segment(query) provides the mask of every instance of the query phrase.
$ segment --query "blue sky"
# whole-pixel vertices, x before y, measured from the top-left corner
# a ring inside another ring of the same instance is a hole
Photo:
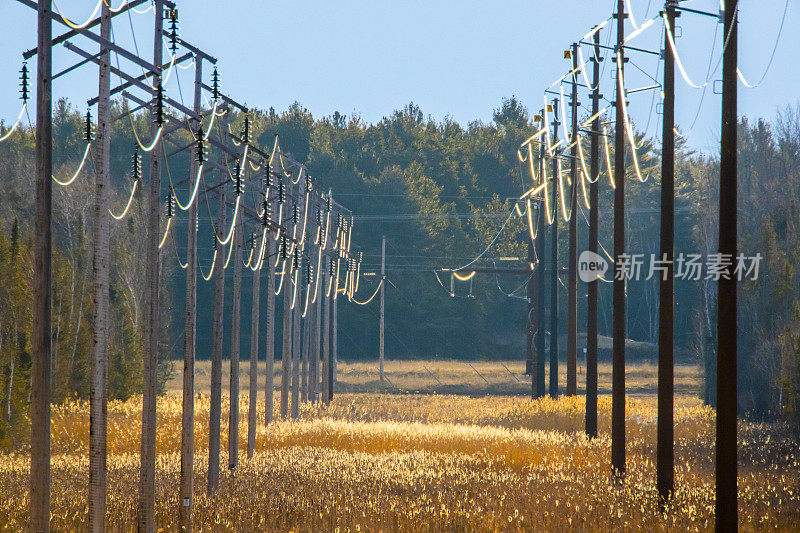
[[[464,125],[473,120],[489,121],[504,96],[516,95],[531,111],[541,108],[542,91],[569,68],[562,51],[612,12],[612,0],[562,0],[555,2],[512,0],[437,0],[433,1],[325,0],[179,0],[182,37],[218,57],[223,90],[249,106],[282,110],[297,100],[318,117],[339,111],[348,115],[358,113],[366,122],[375,122],[413,100],[427,114],[438,120],[448,116]],[[773,118],[778,107],[800,101],[800,76],[796,54],[800,38],[800,3],[790,1],[782,36],[772,66],[762,85],[755,89],[740,88],[740,115]],[[11,123],[19,112],[17,77],[22,51],[36,46],[35,12],[13,0],[0,1],[0,62],[0,118]],[[786,0],[740,1],[740,68],[750,81],[761,79],[775,42]],[[709,152],[718,151],[719,97],[709,87],[695,122],[702,91],[691,89],[679,79],[676,116],[692,147]],[[713,41],[718,42],[711,63],[716,64],[721,48],[721,27],[711,18],[685,13],[679,20],[678,50],[691,78],[705,80]],[[87,66],[55,82],[54,97],[67,96],[81,111],[96,90],[96,67]],[[655,135],[659,127],[651,90],[631,95],[630,111],[638,127]],[[153,13],[131,16],[139,47],[144,56],[151,57]],[[93,10],[96,0],[58,0],[58,6],[73,20],[83,21]],[[662,4],[655,0],[630,0],[637,23],[654,16]],[[629,44],[656,50],[660,49],[661,27],[656,24]],[[114,20],[116,41],[133,51],[129,19],[125,14]],[[651,76],[660,70],[653,56],[635,54],[631,60]],[[628,66],[628,89],[653,84],[644,74]],[[54,52],[55,71],[75,61],[75,55],[60,46]],[[190,98],[192,71],[179,71],[184,97]],[[717,11],[718,0],[692,0],[691,8]],[[613,98],[611,62],[603,78],[605,97]],[[77,38],[73,41],[95,52],[97,46]],[[178,99],[178,88],[173,79],[168,91]],[[603,31],[603,42],[613,30],[611,23]],[[55,35],[67,28],[54,23]],[[585,95],[580,102],[590,105]],[[35,71],[35,60],[28,65]]]

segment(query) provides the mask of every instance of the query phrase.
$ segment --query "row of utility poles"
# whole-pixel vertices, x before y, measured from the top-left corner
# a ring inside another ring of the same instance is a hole
[[[32,392],[32,423],[38,430],[31,436],[31,528],[46,531],[49,524],[50,323],[52,167],[52,20],[61,20],[51,9],[51,0],[18,0],[38,11],[36,150],[36,218]],[[175,8],[168,0],[156,0],[154,56],[152,64],[108,41],[110,18],[144,2],[135,0],[113,14],[105,5],[99,19],[82,29],[72,29],[66,34],[87,36],[101,45],[101,52],[88,59],[100,65],[96,191],[96,248],[93,263],[96,305],[92,375],[92,427],[90,431],[90,506],[94,529],[102,529],[97,520],[105,513],[105,384],[107,372],[106,325],[108,281],[107,246],[108,155],[101,149],[107,143],[110,55],[112,51],[148,68],[154,102],[160,99],[164,7]],[[736,283],[731,266],[719,284],[717,374],[717,529],[736,528]],[[161,150],[151,152],[147,250],[143,429],[140,498],[140,526],[147,531],[153,528],[155,441],[155,391],[158,356],[158,314]],[[737,8],[735,4],[724,11],[719,252],[736,256],[736,123]],[[661,498],[669,498],[674,489],[672,428],[673,424],[673,271],[670,267],[660,284],[657,482]],[[619,476],[625,473],[625,280],[623,275],[613,276],[612,465]],[[664,45],[664,115],[662,177],[661,252],[671,258],[674,246],[674,59],[669,46]],[[623,263],[625,154],[623,97],[618,81],[616,88],[614,231],[615,275]],[[573,144],[569,268],[567,346],[567,394],[575,394],[575,362],[577,357],[576,268],[573,232],[577,182]],[[301,316],[285,312],[292,302],[284,291],[283,382],[281,388],[281,415],[287,415],[290,380],[300,386]],[[587,327],[587,404],[586,431],[591,437],[597,434],[597,281],[589,283]],[[328,297],[324,312],[311,308],[312,325],[324,314],[321,337],[323,369],[322,394],[327,399],[332,393],[333,356],[338,288]],[[558,395],[558,276],[557,223],[552,224],[550,383],[550,395]],[[527,294],[537,296],[536,375],[532,381],[534,395],[544,395],[544,268],[537,268],[531,277]],[[593,182],[590,186],[589,250],[597,251],[597,194],[599,118],[595,116],[590,133]],[[214,386],[221,374],[221,304],[215,312],[212,369],[212,412],[221,395],[221,385]],[[196,122],[202,120],[197,95],[203,89],[201,60],[212,58],[182,42],[196,59],[195,110],[168,102]],[[187,311],[186,356],[184,367],[184,394],[194,387],[191,383],[196,316]],[[624,0],[617,0],[617,40],[614,59],[622,76],[628,48],[624,43]],[[196,303],[196,237],[189,238],[189,256],[194,261],[187,271],[187,303]],[[592,109],[596,116],[599,93],[599,36],[594,32]],[[544,209],[538,208],[539,232],[531,248],[540,265],[544,265]],[[226,206],[225,186],[209,189],[219,198],[219,221],[224,221]],[[215,280],[215,309],[224,294],[224,276],[217,272]],[[665,6],[668,24],[673,27],[679,5],[671,0]],[[174,128],[164,134],[185,129],[196,131],[178,118],[166,117]],[[575,75],[573,71],[573,143],[577,137]],[[292,385],[292,414],[296,416],[300,391]],[[242,231],[234,243],[237,261],[241,262]],[[265,225],[263,231],[287,231],[280,222]],[[553,105],[553,136],[557,136],[558,106]],[[128,87],[143,81],[126,75]],[[190,454],[191,446],[186,436],[181,448]],[[241,287],[241,275],[234,278],[234,292]],[[275,302],[267,302],[268,326],[274,325],[268,315]],[[229,155],[242,157],[229,148],[217,146]],[[139,109],[149,108],[153,102],[139,101]],[[557,158],[553,158],[553,180],[558,172]],[[238,421],[238,408],[230,414],[235,425]],[[234,322],[239,322],[238,305],[234,305]],[[182,493],[191,486],[182,476]],[[100,36],[88,30],[100,24]],[[293,199],[298,206],[302,195],[298,190]],[[247,110],[226,97],[225,103]],[[332,272],[334,253],[326,262]],[[153,137],[163,124],[152,125]],[[188,413],[184,413],[184,427],[190,422]],[[267,394],[266,405],[271,408],[271,394]],[[61,36],[54,41],[63,42],[70,38]],[[233,386],[239,378],[231,376]]]
[[[174,146],[171,156],[186,150],[198,150],[190,166],[189,189],[202,166],[219,172],[219,182],[198,192],[188,208],[181,459],[179,514],[181,531],[191,531],[194,476],[194,371],[197,321],[197,197],[215,194],[218,208],[216,228],[226,228],[226,211],[233,209],[232,243],[234,256],[228,468],[235,469],[238,465],[240,305],[245,230],[248,224],[260,229],[253,235],[253,289],[247,453],[252,458],[255,447],[259,323],[266,321],[265,424],[273,421],[275,293],[284,290],[283,377],[281,388],[281,416],[287,418],[288,397],[292,394],[292,418],[298,417],[300,401],[330,401],[333,395],[337,341],[337,295],[354,293],[356,264],[349,254],[353,215],[334,201],[331,193],[319,193],[303,166],[281,153],[276,139],[272,157],[250,143],[248,109],[220,92],[216,72],[211,87],[203,82],[203,63],[216,64],[216,59],[176,36],[177,9],[170,0],[155,0],[153,59],[151,63],[111,41],[111,19],[150,0],[132,0],[114,12],[104,1],[99,18],[74,26],[52,10],[51,0],[18,0],[38,13],[37,47],[23,54],[26,59],[37,56],[36,165],[36,234],[35,239],[32,385],[30,507],[31,531],[48,531],[50,519],[50,403],[52,208],[52,81],[89,62],[99,65],[99,96],[89,101],[98,105],[94,160],[95,197],[93,239],[94,306],[90,404],[89,530],[106,530],[107,473],[107,393],[108,367],[110,123],[138,110],[149,110],[154,119],[151,127],[150,174],[147,207],[146,282],[145,290],[142,436],[138,518],[141,531],[155,531],[156,391],[160,333],[159,286],[162,198],[161,175],[166,142]],[[208,491],[216,490],[219,478],[222,342],[222,321],[225,281],[222,240],[215,236],[215,254],[220,255],[215,277]],[[190,58],[195,60],[194,104],[190,109],[164,95],[162,72]],[[249,176],[250,184],[262,182],[263,209],[243,205],[241,195],[247,176],[244,160],[248,152],[262,163]],[[83,59],[78,63],[54,75],[52,71],[52,47],[60,43]],[[224,114],[221,141],[203,134],[202,119]],[[115,118],[110,117],[110,96],[119,93],[138,105]],[[142,68],[145,73],[137,77],[111,65],[111,51]],[[243,134],[229,133],[227,113],[235,108],[246,115]],[[260,312],[260,268],[268,270],[266,317]],[[100,53],[88,53],[68,40],[80,36],[99,44]],[[201,103],[204,89],[212,94],[215,108],[203,111]],[[163,65],[163,38],[170,39],[173,59]],[[53,20],[73,27],[53,39]],[[242,165],[233,180],[227,166],[236,160]],[[206,158],[204,144],[212,144],[218,158]],[[149,97],[141,98],[127,92],[131,87],[146,91]],[[169,191],[168,217],[173,217],[173,190]],[[125,81],[111,89],[111,73]],[[187,131],[195,140],[187,145],[179,135]],[[189,52],[176,58],[179,45]],[[164,18],[169,18],[172,28],[164,30]],[[339,289],[340,278],[345,278],[345,289]],[[170,107],[187,118],[170,113]],[[282,278],[277,292],[276,276]],[[234,188],[233,199],[226,189]]]
[[[584,43],[593,46],[592,67],[590,144],[589,227],[588,250],[598,254],[598,179],[601,160],[599,142],[602,135],[599,105],[601,48],[613,50],[618,70],[614,104],[615,109],[613,237],[614,277],[613,281],[611,458],[613,470],[621,477],[625,475],[625,293],[624,257],[625,251],[625,186],[626,160],[624,115],[626,94],[621,93],[627,51],[663,55],[663,105],[660,257],[667,266],[659,284],[657,467],[657,490],[663,502],[669,501],[674,491],[674,285],[675,91],[674,54],[667,40],[669,33],[675,34],[675,20],[682,10],[713,17],[719,15],[680,7],[678,0],[666,0],[663,17],[667,26],[662,52],[654,52],[625,45],[625,0],[616,0],[616,47],[600,46],[600,29],[593,29],[593,42],[574,43],[571,48],[572,120],[571,155],[553,154],[552,203],[556,210],[556,184],[559,158],[568,158],[571,163],[571,174],[567,300],[567,395],[576,393],[575,364],[577,353],[576,210],[577,204],[576,142],[579,131],[577,119],[577,47]],[[737,463],[736,280],[732,265],[728,265],[718,284],[718,310],[716,470],[716,527],[719,532],[737,529]],[[737,257],[737,137],[737,2],[733,0],[723,12],[723,58],[719,224],[719,252],[729,257]],[[544,198],[538,196],[538,233],[529,246],[528,260],[539,262],[528,282],[528,367],[532,374],[532,396],[544,396],[545,317],[544,300],[545,279],[544,256]],[[590,439],[597,434],[598,280],[587,283],[586,409],[585,428]],[[549,393],[554,397],[558,395],[558,280],[557,219],[551,226],[550,378]],[[559,124],[558,99],[553,99],[551,132],[556,144]],[[539,160],[544,164],[546,142],[539,140]]]

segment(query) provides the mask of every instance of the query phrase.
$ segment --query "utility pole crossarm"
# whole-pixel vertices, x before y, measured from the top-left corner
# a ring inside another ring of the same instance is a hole
[[[140,86],[136,83],[155,76],[152,72],[147,72],[134,78],[137,81],[128,81],[110,90],[111,95],[117,94],[134,85]],[[174,63],[176,66],[193,57],[192,53],[187,53],[175,59]],[[87,101],[89,107],[97,103],[98,98],[94,97]],[[162,64],[162,71],[168,69],[171,63]],[[88,58],[83,61],[90,61]]]
[[[51,47],[63,42],[82,33],[82,30],[87,30],[96,26],[101,23],[102,16],[93,20],[81,29],[73,29],[59,36],[52,39]],[[126,5],[119,10],[111,13],[110,16],[112,18],[123,14],[132,9],[151,0],[130,0]],[[39,47],[28,50],[23,53],[23,60],[29,60],[38,54]],[[17,1],[36,10],[36,2],[21,0]]]

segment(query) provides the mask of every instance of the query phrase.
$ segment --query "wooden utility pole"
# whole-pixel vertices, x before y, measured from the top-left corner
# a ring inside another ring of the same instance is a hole
[[[160,320],[159,289],[159,243],[161,236],[160,224],[161,200],[161,159],[162,149],[159,140],[151,152],[150,185],[148,197],[148,225],[146,249],[146,288],[145,349],[143,371],[143,400],[139,500],[139,531],[155,531],[155,491],[157,374],[159,354]],[[164,4],[162,0],[155,0],[154,49],[153,65],[162,65]],[[155,120],[151,127],[151,134],[154,139],[163,124],[163,101],[161,71],[154,75],[155,88],[153,95],[156,100]]]
[[[48,533],[50,517],[50,421],[51,367],[51,316],[52,194],[52,23],[51,0],[38,0],[38,43],[36,129],[36,219],[34,247],[32,348],[33,356],[31,378],[31,425],[30,502],[30,523],[31,531]]]
[[[381,280],[380,297],[380,342],[379,365],[380,380],[383,382],[385,379],[384,369],[385,347],[385,273],[385,261],[386,239],[385,234],[382,238]]]
[[[313,306],[312,352],[312,370],[311,374],[312,378],[311,397],[311,401],[315,403],[319,400],[320,388],[320,375],[319,371],[320,363],[320,349],[321,319],[323,298],[325,287],[325,278],[322,263],[320,263],[316,288],[316,301]],[[323,241],[320,238],[320,247]]]
[[[549,380],[549,395],[555,399],[558,395],[558,286],[559,282],[558,261],[558,204],[557,191],[560,166],[558,162],[559,153],[555,153],[552,159],[552,173],[553,177],[552,198],[552,204],[555,210],[551,232],[551,245],[552,249],[551,270],[552,274],[551,285],[550,319],[551,325],[550,330],[550,357]],[[553,112],[552,130],[553,138],[553,145],[557,144],[558,138],[558,128],[560,124],[558,116],[558,99],[554,97],[552,106]]]
[[[624,0],[617,0],[617,9],[614,16],[617,20],[617,42],[618,52],[614,59],[619,70],[616,80],[615,99],[616,114],[615,127],[615,160],[614,179],[616,187],[614,193],[614,265],[613,296],[612,387],[612,467],[616,474],[622,476],[625,472],[625,339],[626,335],[625,318],[625,275],[623,257],[625,253],[625,215],[624,206],[625,174],[625,150],[624,113],[623,100],[627,96],[620,91],[620,79],[624,70],[624,21],[627,16],[624,11]]]
[[[570,144],[572,144],[570,172],[572,183],[570,194],[569,247],[568,254],[568,280],[567,289],[568,296],[567,309],[567,363],[566,392],[567,396],[574,396],[577,392],[577,251],[577,184],[579,179],[577,168],[578,148],[577,144],[580,140],[578,134],[577,70],[578,66],[577,53],[577,43],[573,43],[571,49],[572,69],[571,120],[572,124]]]
[[[266,353],[265,386],[264,390],[265,396],[265,425],[269,424],[273,421],[274,403],[274,354],[275,322],[275,268],[273,262],[277,252],[276,242],[271,233],[268,237],[269,251],[264,261],[264,267],[268,269],[266,327],[265,329],[267,337],[266,342]]]
[[[662,504],[669,500],[674,489],[673,412],[673,400],[674,390],[673,371],[674,283],[673,272],[674,244],[674,155],[675,149],[674,116],[675,87],[674,82],[674,57],[665,31],[664,44],[663,109],[662,150],[660,259],[665,261],[666,270],[659,281],[658,381],[657,456],[657,488]],[[676,13],[674,4],[669,0],[665,6],[665,13],[670,32],[674,33]]]
[[[322,274],[318,270],[322,267],[318,262],[316,271],[312,272],[311,281],[312,293],[310,293],[311,302],[309,306],[307,317],[308,331],[308,341],[309,345],[308,354],[308,379],[307,400],[312,403],[316,402],[316,397],[319,361],[318,354],[319,334],[317,316],[319,278]],[[321,235],[322,228],[319,219],[319,214],[316,218],[316,226],[314,234],[317,240],[316,244],[309,243],[311,248],[309,261],[316,257],[320,257]],[[318,276],[315,281],[314,276]]]
[[[600,129],[599,102],[602,97],[599,87],[600,75],[600,38],[599,29],[594,32],[594,52],[591,59],[593,65],[592,92],[591,96],[593,121],[591,125],[590,144],[590,171],[592,181],[590,185],[589,230],[589,251],[598,254],[598,203],[599,199],[598,188],[598,181],[600,164],[599,141]],[[597,437],[597,385],[598,381],[597,370],[598,342],[598,299],[599,281],[595,280],[588,283],[587,292],[587,344],[586,367],[586,401],[585,430],[590,439]]]
[[[737,447],[737,284],[733,265],[737,257],[737,190],[738,184],[737,161],[737,128],[738,122],[737,99],[738,25],[738,0],[729,0],[725,7],[723,39],[724,44],[722,85],[720,187],[719,200],[719,254],[731,260],[718,284],[718,309],[717,330],[718,334],[717,367],[716,461],[715,466],[716,481],[715,522],[716,531],[734,531],[738,529]]]
[[[308,381],[306,393],[306,401],[312,403],[315,401],[314,396],[315,392],[314,383],[315,374],[314,349],[315,314],[316,303],[309,303],[309,306],[306,319],[308,334],[307,332],[308,350],[307,354],[308,364]],[[313,301],[313,294],[310,296]]]
[[[331,312],[333,293],[337,288],[333,287],[330,294],[325,293],[322,304],[324,304],[324,314],[322,332],[322,350],[323,354],[322,373],[322,400],[326,403],[330,402],[330,393],[331,359],[330,340]],[[332,266],[333,260],[330,255],[327,259],[328,270],[330,279],[328,282],[335,286],[335,279]]]
[[[311,301],[313,297],[309,290],[313,287],[312,272],[312,258],[315,256],[314,251],[313,238],[309,236],[312,233],[309,228],[305,235],[305,245],[304,250],[308,251],[307,263],[305,274],[306,285],[305,290],[300,292],[298,303],[298,308],[301,312],[302,327],[301,366],[300,396],[303,403],[309,401],[310,395],[310,359],[311,355],[310,346],[311,342],[312,310],[312,306]],[[305,212],[306,219],[308,222],[308,213],[309,212]],[[306,301],[302,300],[305,294]],[[306,209],[308,211],[309,206],[307,204]],[[302,316],[303,311],[306,316]]]
[[[241,287],[243,262],[243,235],[244,227],[240,220],[235,222],[239,227],[234,229],[233,288],[232,313],[229,393],[228,466],[229,470],[235,470],[238,464],[240,408],[240,385],[239,381],[240,367],[240,350],[241,346],[240,339],[241,313]],[[236,178],[243,180],[244,168],[241,168],[241,175]],[[237,192],[237,196],[241,193]]]
[[[284,272],[282,281],[283,285],[282,289],[284,294],[283,303],[282,363],[282,372],[280,406],[280,410],[281,418],[285,420],[288,416],[292,349],[291,350],[292,336],[292,279],[293,275],[291,266],[293,258],[290,256],[283,258],[283,266]],[[288,239],[284,238],[283,245],[284,252],[282,252],[285,256],[289,246]]]
[[[261,268],[257,263],[253,275],[252,301],[251,314],[251,331],[249,381],[248,424],[247,453],[247,458],[252,459],[255,449],[257,415],[258,348],[259,340],[260,284]],[[270,258],[266,256],[263,260],[263,265],[268,265]],[[261,248],[254,239],[254,248],[260,252]],[[260,262],[260,257],[256,257],[256,263]],[[262,232],[268,232],[265,225]],[[265,194],[269,194],[268,189]]]
[[[301,316],[302,325],[301,358],[300,400],[303,404],[308,400],[309,382],[309,358],[310,354],[309,350],[310,340],[310,304],[309,302],[305,318]],[[298,305],[302,304],[302,296],[307,291],[301,291],[300,298]],[[303,309],[304,305],[298,308]]]
[[[108,336],[109,282],[109,215],[108,211],[110,152],[110,51],[101,45],[97,115],[94,162],[95,180],[94,232],[93,255],[94,305],[95,315],[92,324],[93,339],[90,405],[89,496],[89,530],[93,532],[105,532],[107,499],[107,398]],[[103,39],[110,40],[111,14],[108,5],[102,4],[100,34]]]
[[[330,374],[329,379],[330,383],[329,398],[331,400],[333,399],[337,374],[338,350],[338,300],[337,296],[338,292],[338,288],[334,296],[332,303],[331,330],[331,349]]]
[[[294,293],[294,308],[292,311],[292,334],[291,367],[291,417],[294,421],[299,418],[299,400],[300,378],[299,371],[300,363],[301,319],[303,291],[302,290],[303,279],[302,270],[302,258],[298,244],[295,250],[295,260],[296,273],[295,278],[296,282],[293,288],[289,287]]]
[[[225,260],[225,253],[224,246],[220,245],[215,235],[214,243],[217,254],[217,262],[214,274],[215,288],[214,292],[211,369],[211,390],[210,407],[208,475],[207,492],[210,494],[217,490],[219,482],[219,470],[221,427],[222,358],[223,344],[223,324],[225,281],[225,273],[223,267]],[[226,186],[222,185],[218,195],[218,207],[216,228],[221,232],[226,225]],[[227,174],[220,172],[222,180],[228,179]],[[223,120],[223,127],[227,126],[227,120]]]
[[[538,260],[537,271],[536,300],[539,308],[537,312],[536,355],[536,397],[541,397],[545,395],[545,307],[545,258],[544,254],[545,240],[545,221],[546,217],[544,203],[542,202],[538,213],[537,235],[535,241],[535,253]],[[545,142],[540,141],[539,159],[540,165],[540,172],[544,180],[545,156]],[[542,120],[541,124],[543,128],[547,126],[543,119],[545,110],[543,108],[540,113]]]
[[[186,280],[185,331],[182,404],[181,471],[180,477],[179,524],[181,531],[192,531],[192,521],[194,476],[193,468],[194,462],[194,370],[196,351],[197,293],[197,206],[199,202],[195,200],[188,210],[187,225],[187,257]],[[202,58],[198,56],[195,60],[194,109],[199,114],[202,104]],[[192,157],[190,167],[190,176],[196,176],[199,168],[197,157]],[[201,121],[193,121],[195,131],[199,130]]]
[[[535,328],[539,311],[536,291],[537,279],[541,274],[541,269],[544,263],[535,264],[537,260],[534,248],[534,238],[529,238],[528,245],[527,260],[530,265],[535,265],[531,274],[527,282],[527,298],[528,302],[526,320],[526,373],[531,375],[531,395],[532,399],[536,398],[538,394],[537,387],[537,359],[533,345]],[[528,209],[532,207],[532,201],[528,201]]]

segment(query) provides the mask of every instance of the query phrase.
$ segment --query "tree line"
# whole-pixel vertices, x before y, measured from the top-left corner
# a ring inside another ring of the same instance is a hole
[[[337,200],[357,214],[353,240],[364,254],[362,273],[379,273],[381,236],[387,235],[386,349],[388,358],[524,359],[526,304],[521,276],[479,274],[470,282],[454,281],[452,296],[449,276],[433,270],[467,264],[495,238],[518,197],[530,187],[529,170],[517,157],[517,147],[536,130],[530,112],[515,98],[504,99],[488,124],[477,120],[463,126],[449,119],[434,121],[413,103],[373,124],[338,113],[317,119],[298,103],[281,112],[272,109],[251,111],[250,119],[256,143],[267,147],[278,134],[282,149],[306,164],[317,185],[335,190]],[[740,210],[739,246],[746,255],[762,254],[759,279],[740,284],[740,410],[761,417],[783,415],[800,418],[800,305],[796,296],[800,279],[794,268],[800,249],[797,229],[800,192],[800,107],[786,107],[773,122],[741,120],[739,128]],[[0,418],[0,446],[15,441],[28,409],[30,355],[34,137],[30,126],[0,144]],[[54,201],[53,400],[87,396],[91,313],[90,181],[83,176],[67,188],[55,187]],[[144,187],[137,191],[129,216],[112,224],[109,395],[123,399],[141,391],[144,230]],[[717,158],[690,151],[679,137],[676,158],[676,254],[716,252]],[[716,290],[713,280],[676,280],[676,353],[680,361],[699,361],[704,371],[703,400],[714,405]],[[639,162],[649,181],[627,186],[627,251],[649,255],[658,251],[660,141],[640,136]],[[171,372],[172,361],[182,356],[184,277],[177,261],[185,259],[185,222],[177,216],[163,259],[161,383]],[[628,338],[644,343],[628,357],[656,357],[658,290],[656,277],[628,282]],[[378,356],[377,306],[340,305],[339,352],[344,359],[372,359]],[[112,205],[123,207],[131,188],[131,156],[136,142],[131,128],[146,132],[149,118],[141,113],[131,120],[116,120],[111,129]],[[58,101],[53,114],[54,168],[57,174],[72,174],[83,154],[83,115],[65,100]],[[481,263],[520,267],[527,253],[527,220],[513,214]],[[212,283],[198,283],[198,359],[210,357]],[[611,253],[613,197],[607,174],[600,176],[600,243]],[[184,196],[191,154],[187,151],[168,158],[169,177]],[[599,334],[611,336],[611,287],[600,283]],[[197,245],[201,269],[208,269],[213,249],[211,228],[202,220]],[[579,250],[587,248],[586,208],[577,210]],[[579,330],[585,325],[586,286],[579,284]],[[560,262],[566,265],[567,224],[560,220]],[[372,294],[379,276],[362,278],[362,298]],[[251,283],[242,282],[242,306],[249,308]],[[242,321],[241,342],[249,342],[249,321]],[[125,103],[113,102],[112,117],[126,111]],[[237,129],[244,116],[232,114],[231,127]],[[566,325],[566,305],[560,307],[560,324]]]

